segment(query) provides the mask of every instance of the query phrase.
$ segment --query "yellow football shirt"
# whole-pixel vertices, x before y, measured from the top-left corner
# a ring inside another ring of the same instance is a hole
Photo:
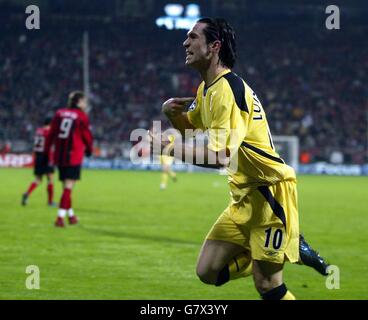
[[[217,152],[221,150],[228,149],[231,153],[232,163],[236,163],[236,167],[229,169],[228,181],[230,185],[232,197],[235,201],[239,201],[253,189],[263,185],[271,185],[280,181],[291,180],[296,181],[294,170],[283,161],[275,150],[264,110],[257,96],[244,80],[230,70],[220,73],[207,88],[203,81],[198,88],[196,99],[190,107],[187,113],[189,121],[198,129],[207,130],[209,138],[208,145],[209,149]]]

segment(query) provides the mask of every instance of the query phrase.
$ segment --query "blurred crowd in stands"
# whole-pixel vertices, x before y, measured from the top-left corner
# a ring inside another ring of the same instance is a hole
[[[321,31],[287,26],[249,26],[237,27],[238,41],[238,60],[234,71],[244,78],[257,94],[267,114],[272,135],[297,135],[300,139],[300,162],[305,163],[320,161],[354,163],[360,164],[367,162],[368,100],[368,48],[366,44],[366,30]],[[123,156],[125,146],[129,146],[130,132],[136,128],[150,128],[153,119],[162,119],[161,105],[164,100],[173,96],[194,96],[200,80],[197,74],[184,66],[184,52],[182,45],[186,32],[146,29],[135,31],[126,27],[106,25],[97,27],[89,27],[90,57],[91,119],[98,155],[106,157]],[[68,92],[83,88],[82,28],[72,27],[42,27],[39,31],[15,30],[9,28],[0,34],[0,148],[17,152],[30,151],[35,130],[43,121],[46,115],[51,115],[58,108],[65,106]]]

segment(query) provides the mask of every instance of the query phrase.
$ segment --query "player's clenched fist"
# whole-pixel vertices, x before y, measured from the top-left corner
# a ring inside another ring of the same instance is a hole
[[[184,112],[188,105],[194,101],[196,99],[193,97],[184,97],[182,98],[171,98],[164,102],[162,106],[162,112],[169,118],[175,117],[181,114]]]

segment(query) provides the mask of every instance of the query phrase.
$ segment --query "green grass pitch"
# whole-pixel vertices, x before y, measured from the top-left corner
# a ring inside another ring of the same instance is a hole
[[[20,197],[33,177],[30,169],[0,169],[0,249],[0,299],[259,299],[251,278],[233,281],[219,288],[202,284],[195,276],[195,264],[202,240],[217,217],[227,205],[229,195],[225,177],[215,174],[197,174],[179,173],[177,184],[171,183],[166,191],[159,191],[160,174],[156,172],[101,171],[85,170],[81,181],[73,192],[73,206],[80,219],[80,225],[57,229],[53,225],[57,209],[45,206],[46,198],[45,184],[35,190],[27,207],[20,207]],[[368,247],[367,240],[368,220],[366,203],[368,179],[360,177],[301,176],[298,185],[301,229],[310,243],[340,269],[340,290],[327,290],[324,278],[308,267],[286,264],[284,275],[285,282],[298,299],[367,299]],[[27,275],[25,271],[28,265],[37,265],[40,270],[40,290],[28,290],[25,285]],[[60,186],[57,182],[56,195],[58,201],[60,194]]]

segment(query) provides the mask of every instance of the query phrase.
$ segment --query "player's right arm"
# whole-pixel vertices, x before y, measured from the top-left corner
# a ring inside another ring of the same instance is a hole
[[[162,107],[162,111],[166,116],[169,120],[174,128],[180,131],[183,137],[185,133],[185,129],[192,129],[192,130],[196,129],[189,120],[186,110],[187,106],[196,99],[193,97],[187,97],[183,98],[171,98],[163,103]]]

